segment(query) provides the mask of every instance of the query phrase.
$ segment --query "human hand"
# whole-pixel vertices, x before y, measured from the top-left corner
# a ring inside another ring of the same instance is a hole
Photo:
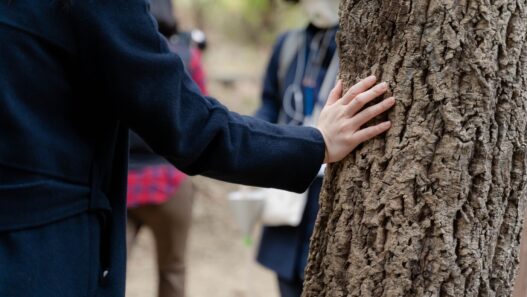
[[[377,104],[361,110],[367,103],[384,94],[388,90],[388,86],[385,82],[374,86],[376,82],[375,76],[370,76],[350,88],[345,95],[341,98],[343,87],[340,79],[330,94],[326,104],[321,113],[319,118],[317,127],[322,134],[326,145],[326,152],[324,163],[331,163],[340,161],[355,149],[358,145],[375,137],[387,131],[391,126],[391,122],[387,121],[371,127],[361,128],[369,121],[393,107],[395,103],[395,99],[391,97]]]

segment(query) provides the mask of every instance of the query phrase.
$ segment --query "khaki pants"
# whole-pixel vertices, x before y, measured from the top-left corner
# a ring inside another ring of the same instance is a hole
[[[141,227],[146,226],[152,229],[156,242],[157,258],[157,262],[159,274],[159,297],[185,297],[185,291],[186,247],[191,221],[191,216],[194,193],[194,189],[191,181],[188,177],[181,185],[176,194],[163,204],[159,205],[149,205],[128,209],[127,242],[128,251],[130,252],[131,247]]]

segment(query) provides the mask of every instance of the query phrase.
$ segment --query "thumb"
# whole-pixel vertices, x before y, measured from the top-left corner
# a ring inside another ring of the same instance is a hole
[[[338,80],[335,87],[334,87],[330,93],[326,103],[326,105],[330,105],[338,101],[341,97],[343,89],[342,82],[342,80]]]

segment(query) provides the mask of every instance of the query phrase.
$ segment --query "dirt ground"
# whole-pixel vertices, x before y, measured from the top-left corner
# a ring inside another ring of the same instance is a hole
[[[227,202],[227,194],[237,189],[237,186],[215,181],[201,177],[197,177],[192,179],[198,189],[193,214],[193,222],[188,250],[188,264],[187,297],[278,297],[277,288],[274,274],[255,263],[255,251],[257,244],[251,248],[244,246],[241,236]],[[257,108],[260,90],[260,82],[269,54],[269,48],[245,48],[223,42],[212,36],[210,49],[205,56],[205,65],[209,80],[209,92],[233,110],[245,114],[251,114]],[[127,286],[127,297],[156,297],[157,283],[154,242],[151,232],[145,228],[139,235],[138,239],[129,256]],[[255,241],[257,241],[259,228],[255,228]]]

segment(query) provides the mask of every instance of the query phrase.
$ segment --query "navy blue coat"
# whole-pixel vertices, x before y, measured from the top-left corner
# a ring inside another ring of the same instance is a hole
[[[125,264],[125,191],[128,142],[127,129],[133,129],[158,153],[188,174],[201,174],[229,182],[302,191],[311,183],[324,157],[324,140],[316,129],[297,127],[281,127],[230,112],[214,99],[201,96],[197,87],[183,70],[182,61],[168,49],[166,41],[158,34],[145,0],[74,0],[68,7],[53,0],[0,0],[0,159],[0,296],[21,297],[124,296]]]
[[[302,280],[304,276],[304,270],[307,264],[310,238],[313,231],[319,207],[319,196],[323,178],[317,178],[309,189],[307,202],[301,222],[298,227],[266,227],[263,231],[257,258],[260,263],[273,271],[280,277],[287,280]],[[255,116],[270,122],[276,123],[283,105],[282,100],[284,93],[280,85],[289,86],[295,82],[295,74],[297,67],[297,63],[307,63],[299,60],[298,54],[288,66],[288,70],[283,82],[279,83],[278,78],[280,55],[287,33],[279,37],[275,46],[265,75],[261,106]],[[318,98],[318,92],[325,78],[333,56],[336,50],[335,34],[338,28],[333,28],[328,31],[331,38],[331,42],[323,62],[321,70],[318,76],[314,95]],[[322,31],[311,25],[304,30],[306,37],[306,47],[301,49],[305,51],[316,33]],[[292,119],[287,116],[286,121]]]

